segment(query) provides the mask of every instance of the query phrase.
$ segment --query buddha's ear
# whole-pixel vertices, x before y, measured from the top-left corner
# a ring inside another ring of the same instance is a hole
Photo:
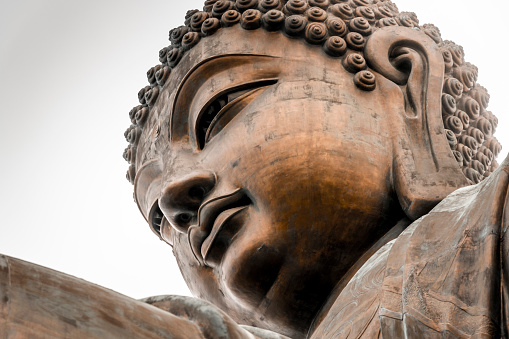
[[[404,109],[391,118],[394,154],[393,169],[393,182],[401,206],[410,219],[416,219],[427,213],[439,202],[457,188],[469,185],[453,155],[446,138],[441,111],[441,98],[444,75],[444,63],[442,53],[436,44],[423,32],[403,27],[390,26],[382,28],[373,33],[367,42],[364,54],[369,66],[375,71],[398,85],[404,98]]]

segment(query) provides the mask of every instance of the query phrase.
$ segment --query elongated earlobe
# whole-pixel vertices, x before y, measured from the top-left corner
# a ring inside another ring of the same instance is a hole
[[[376,31],[367,42],[364,54],[369,67],[400,86],[405,102],[405,106],[402,115],[397,120],[402,122],[393,124],[394,171],[393,180],[400,204],[410,219],[416,219],[430,211],[435,205],[453,191],[468,184],[449,146],[441,115],[441,97],[444,74],[444,60],[438,46],[424,33],[409,28],[392,26],[382,28]]]

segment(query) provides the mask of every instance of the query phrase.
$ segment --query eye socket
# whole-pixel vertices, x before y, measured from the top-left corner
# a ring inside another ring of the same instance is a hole
[[[256,94],[260,94],[262,90],[276,83],[278,79],[265,79],[237,87],[224,92],[215,97],[202,111],[198,117],[196,125],[196,137],[199,148],[202,149],[209,140],[222,129],[256,97]]]

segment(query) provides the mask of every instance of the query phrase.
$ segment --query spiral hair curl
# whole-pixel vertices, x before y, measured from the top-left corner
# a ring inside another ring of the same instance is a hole
[[[170,31],[170,45],[161,49],[159,53],[160,65],[151,68],[147,73],[149,84],[138,93],[140,105],[133,108],[129,114],[132,124],[124,134],[129,145],[124,152],[124,159],[130,163],[126,178],[133,184],[136,173],[135,162],[137,144],[151,108],[154,104],[171,71],[179,62],[184,54],[198,43],[201,38],[212,35],[218,30],[239,24],[246,30],[263,28],[268,31],[279,31],[292,38],[303,38],[308,44],[321,46],[328,56],[339,59],[338,64],[353,74],[353,83],[362,91],[373,91],[376,87],[375,74],[368,70],[363,55],[365,42],[373,32],[384,26],[397,25],[423,31],[438,45],[442,52],[445,64],[445,75],[442,98],[442,113],[447,138],[453,154],[467,179],[472,183],[477,183],[490,175],[498,166],[495,160],[501,150],[501,145],[493,135],[499,120],[488,110],[489,95],[485,88],[476,83],[478,74],[477,67],[465,61],[463,48],[451,41],[443,40],[438,28],[430,24],[419,26],[419,20],[414,13],[399,11],[396,5],[388,0],[207,0],[202,11],[190,9],[185,16],[185,24]]]

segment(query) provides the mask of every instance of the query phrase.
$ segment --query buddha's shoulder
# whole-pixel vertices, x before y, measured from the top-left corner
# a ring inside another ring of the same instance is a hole
[[[501,278],[501,270],[509,271],[509,267],[505,259],[509,250],[507,235],[506,206],[508,202],[509,164],[507,158],[494,173],[481,183],[459,189],[451,194],[426,215],[415,221],[402,232],[397,239],[388,243],[377,251],[333,297],[317,323],[312,338],[345,337],[349,336],[369,338],[398,338],[409,330],[417,337],[425,332],[428,337],[448,335],[459,337],[486,336],[490,337],[499,335],[506,322],[501,315],[501,290],[507,290]]]

